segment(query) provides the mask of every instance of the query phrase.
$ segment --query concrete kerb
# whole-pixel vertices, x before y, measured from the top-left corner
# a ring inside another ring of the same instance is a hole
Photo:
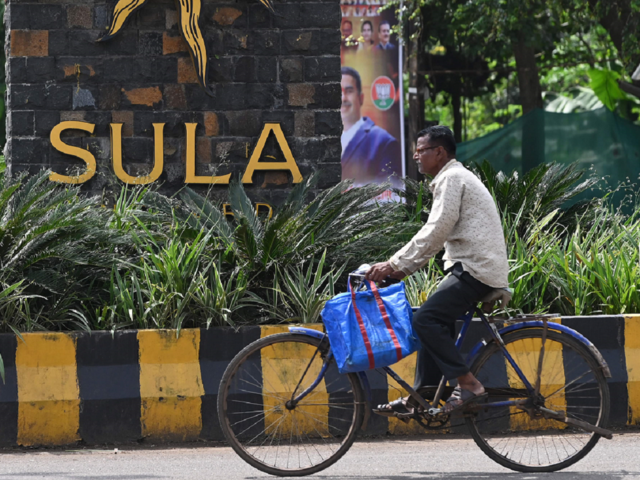
[[[146,439],[157,443],[199,440],[224,440],[217,419],[216,405],[219,382],[228,363],[244,346],[261,337],[287,330],[286,326],[252,326],[236,330],[229,328],[183,329],[178,338],[173,330],[154,330],[78,333],[25,333],[22,340],[11,334],[0,335],[0,352],[5,364],[6,382],[0,386],[0,446],[49,446],[70,444],[80,441],[90,444],[120,443]],[[609,365],[612,375],[609,381],[611,400],[610,426],[617,428],[640,425],[640,315],[562,317],[562,323],[577,330],[591,340],[601,352]],[[373,415],[365,434],[378,435],[388,433],[398,435],[424,433],[420,427]],[[369,374],[374,403],[384,403],[399,396],[401,392],[382,375]],[[483,327],[474,321],[462,351],[467,351],[485,335]],[[412,378],[415,360],[412,355],[393,367],[404,378]]]

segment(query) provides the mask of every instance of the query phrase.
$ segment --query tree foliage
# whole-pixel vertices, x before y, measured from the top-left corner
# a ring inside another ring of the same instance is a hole
[[[618,59],[622,65],[627,76],[631,75],[640,62],[640,0],[587,0],[590,11],[597,20],[609,33],[617,51]]]
[[[98,198],[80,197],[78,189],[49,183],[47,171],[30,178],[4,179],[0,185],[0,331],[147,328],[176,328],[270,322],[316,322],[325,301],[346,287],[344,276],[360,264],[386,260],[424,225],[431,206],[431,194],[425,183],[407,180],[403,203],[377,203],[376,198],[385,186],[351,187],[347,182],[314,196],[313,179],[297,186],[271,218],[258,216],[240,183],[230,185],[230,197],[235,216],[223,216],[221,205],[187,189],[177,198],[167,197],[149,188],[123,188],[114,208],[105,208]],[[527,312],[556,307],[564,312],[620,311],[640,305],[637,284],[640,279],[637,262],[640,228],[637,215],[628,221],[620,213],[603,209],[601,200],[566,205],[595,183],[594,176],[573,166],[542,165],[522,176],[497,172],[487,163],[473,167],[497,201],[511,255],[511,279],[518,293],[517,306]],[[441,259],[435,258],[424,272],[408,280],[411,299],[417,302],[434,289],[441,276]],[[617,268],[624,274],[625,299],[613,298]],[[617,247],[628,251],[630,262],[626,270],[620,258],[614,258]],[[582,262],[595,266],[599,276],[591,275]],[[567,252],[569,263],[563,263],[563,252]]]
[[[421,41],[422,70],[427,76],[431,98],[425,108],[426,120],[456,125],[462,117],[462,140],[485,134],[505,124],[534,107],[543,107],[560,95],[573,99],[582,93],[576,87],[594,89],[601,102],[624,117],[635,122],[639,117],[635,100],[612,84],[619,79],[629,81],[629,77],[640,61],[640,19],[640,0],[525,0],[516,2],[504,0],[447,1],[441,0],[407,0],[399,12],[405,32],[410,32]],[[457,89],[462,92],[462,100],[455,103],[451,91]]]

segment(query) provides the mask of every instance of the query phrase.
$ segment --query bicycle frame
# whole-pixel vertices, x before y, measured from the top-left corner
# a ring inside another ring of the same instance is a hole
[[[476,313],[489,332],[492,338],[499,346],[503,355],[512,367],[525,387],[530,396],[535,395],[535,386],[531,384],[506,348],[502,339],[502,335],[524,328],[545,328],[569,335],[581,342],[595,354],[606,377],[610,378],[611,374],[605,360],[595,346],[586,338],[574,330],[560,324],[552,322],[534,321],[526,321],[513,324],[499,330],[489,321],[481,310],[474,306],[461,319],[463,324],[455,343],[457,349],[459,350],[466,336],[474,314]],[[402,387],[426,410],[438,404],[446,383],[443,376],[432,404],[425,400],[390,367],[379,368],[389,375]],[[320,383],[325,373],[332,355],[330,350],[318,375],[311,385],[292,400],[293,403],[297,403],[301,400]],[[289,327],[289,332],[307,335],[321,339],[327,335],[322,332],[302,327]],[[367,403],[371,405],[372,395],[368,379],[365,372],[357,372],[366,396]],[[527,400],[523,399],[487,403],[483,403],[483,408],[493,408],[518,405]],[[477,343],[466,358],[469,365],[473,359],[488,342],[483,340]]]

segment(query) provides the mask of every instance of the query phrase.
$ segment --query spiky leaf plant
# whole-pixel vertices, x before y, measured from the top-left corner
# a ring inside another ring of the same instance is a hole
[[[44,297],[29,302],[31,319],[40,323],[41,328],[56,329],[56,323],[76,323],[71,310],[81,301],[91,297],[91,287],[98,280],[107,278],[113,262],[116,246],[130,244],[130,238],[109,227],[110,211],[100,208],[97,199],[80,196],[78,187],[65,187],[51,182],[47,170],[29,177],[23,174],[12,179],[0,173],[0,263],[6,284],[14,284],[24,281],[24,293]],[[70,324],[65,328],[75,328]]]
[[[580,169],[578,164],[571,164],[567,166],[552,163],[539,165],[523,175],[515,171],[509,175],[496,171],[488,161],[474,165],[472,169],[492,194],[501,213],[520,220],[514,228],[520,236],[524,236],[529,222],[542,220],[555,210],[559,210],[559,214],[555,217],[554,223],[571,228],[575,226],[577,218],[586,223],[592,218],[600,203],[599,199],[578,201],[567,209],[567,203],[596,184],[599,180],[592,176],[583,179],[585,171]]]
[[[306,270],[300,266],[290,266],[286,268],[277,267],[272,296],[269,294],[269,301],[262,303],[271,317],[283,322],[306,323],[320,322],[320,315],[326,302],[336,295],[336,283],[344,271],[344,265],[326,270],[325,266],[326,254],[326,249],[317,263],[311,259],[306,266]]]
[[[242,265],[250,275],[251,279],[264,287],[270,287],[276,267],[285,268],[292,265],[299,265],[311,257],[319,258],[326,249],[326,262],[333,265],[347,264],[347,269],[360,263],[381,260],[401,244],[401,234],[415,230],[415,225],[403,222],[402,207],[396,203],[378,204],[376,198],[388,187],[384,185],[352,188],[349,183],[344,182],[315,194],[317,177],[311,177],[294,188],[282,206],[276,208],[272,219],[259,217],[241,183],[231,183],[229,190],[230,203],[234,214],[232,223],[226,220],[220,206],[186,188],[181,197],[190,215],[187,220],[193,229],[212,230],[224,260],[234,265]]]

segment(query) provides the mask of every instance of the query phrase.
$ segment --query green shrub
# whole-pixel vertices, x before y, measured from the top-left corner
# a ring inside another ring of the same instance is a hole
[[[495,199],[498,209],[504,220],[509,222],[509,228],[523,237],[530,222],[540,222],[554,212],[553,223],[562,225],[570,229],[575,227],[577,218],[584,222],[590,220],[602,201],[596,198],[576,202],[568,207],[568,202],[575,201],[576,197],[593,187],[599,180],[592,175],[583,180],[587,172],[580,170],[578,163],[565,166],[552,163],[539,165],[521,176],[516,170],[508,176],[495,170],[486,160],[482,164],[474,164],[471,168],[486,186]]]
[[[29,178],[22,176],[12,180],[0,175],[0,261],[3,267],[0,277],[0,330],[17,332],[41,330],[148,328],[180,328],[219,325],[254,324],[264,322],[316,322],[326,300],[346,288],[346,274],[360,264],[385,260],[422,228],[432,201],[426,183],[407,180],[402,203],[377,203],[376,198],[387,186],[352,187],[345,182],[316,194],[314,177],[296,186],[283,204],[276,207],[272,219],[257,214],[241,183],[231,183],[228,196],[235,216],[226,219],[220,204],[185,187],[176,197],[166,197],[152,188],[123,188],[108,208],[102,199],[81,197],[78,188],[52,184],[46,171]],[[553,312],[564,314],[621,313],[640,312],[640,207],[628,218],[612,208],[607,198],[565,206],[596,182],[574,167],[544,165],[523,176],[501,174],[485,163],[475,169],[496,199],[507,241],[513,299],[509,310],[526,313]],[[405,281],[410,304],[422,304],[442,279],[442,261],[440,256]]]
[[[344,265],[336,269],[330,268],[328,272],[324,273],[326,250],[317,264],[311,259],[307,264],[306,272],[301,266],[290,266],[285,268],[277,267],[272,294],[267,296],[267,301],[261,302],[261,305],[271,318],[285,322],[304,323],[312,323],[319,322],[321,312],[326,302],[336,295],[336,283],[345,269]]]
[[[74,328],[89,328],[79,310],[83,301],[90,301],[98,283],[107,279],[115,258],[115,249],[130,242],[128,237],[109,227],[110,212],[99,207],[97,199],[81,196],[77,187],[64,188],[49,181],[49,172],[45,171],[30,177],[23,175],[11,179],[0,173],[0,261],[2,265],[2,277],[5,285],[21,284],[20,293],[15,289],[11,295],[27,295],[25,304],[21,299],[24,322],[15,328],[22,330],[43,329],[50,330]],[[8,324],[3,323],[2,330],[7,331]]]
[[[238,324],[290,319],[307,322],[317,319],[324,303],[347,266],[372,258],[384,259],[398,244],[398,235],[415,228],[414,224],[402,222],[401,206],[392,204],[381,207],[374,200],[386,187],[374,186],[351,189],[347,182],[313,196],[316,178],[312,177],[294,188],[286,201],[270,219],[258,216],[241,183],[232,183],[229,188],[229,199],[234,215],[231,221],[224,217],[221,205],[187,188],[180,192],[179,201],[165,197],[150,189],[123,190],[116,203],[112,217],[112,227],[128,234],[134,239],[133,262],[116,262],[104,302],[93,314],[93,328],[111,329],[132,326],[139,328],[177,328],[216,324]],[[322,274],[324,263],[345,265]]]

